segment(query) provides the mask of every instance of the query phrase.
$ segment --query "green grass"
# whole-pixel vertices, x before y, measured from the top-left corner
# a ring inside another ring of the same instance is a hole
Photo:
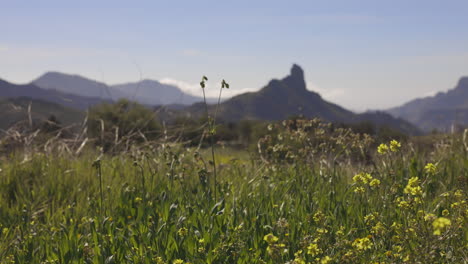
[[[197,156],[194,150],[174,145],[157,146],[153,149],[115,156],[102,156],[101,161],[103,192],[103,213],[100,209],[100,182],[96,166],[92,166],[98,155],[89,150],[77,158],[61,154],[35,154],[26,159],[22,153],[0,159],[0,263],[288,263],[331,263],[467,263],[468,220],[467,209],[468,159],[467,152],[458,138],[429,152],[419,153],[405,144],[400,151],[374,156],[371,163],[332,162],[331,155],[310,161],[298,156],[293,163],[272,162],[267,163],[246,152],[217,148],[218,175],[215,201],[208,150],[204,150]],[[353,182],[352,177],[364,171],[380,181],[380,185],[372,187],[361,182]],[[414,196],[403,191],[411,177],[418,177],[422,193]],[[451,225],[441,228],[441,234],[434,234],[433,222],[440,217],[448,218]],[[429,162],[438,163],[435,175],[425,172],[424,167]],[[363,187],[364,193],[355,193],[356,187]],[[399,207],[402,201],[408,202],[408,207]]]

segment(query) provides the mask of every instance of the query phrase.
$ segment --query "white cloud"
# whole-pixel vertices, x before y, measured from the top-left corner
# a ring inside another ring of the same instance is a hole
[[[345,94],[345,90],[337,88],[333,88],[329,89],[330,88],[324,88],[317,85],[311,82],[307,82],[307,86],[308,90],[316,92],[320,94],[321,96],[327,100],[334,101],[339,98],[344,96]]]
[[[191,83],[170,78],[164,78],[158,81],[164,84],[173,85],[178,87],[185,92],[192,95],[197,96],[203,96],[202,91],[199,83]],[[222,98],[226,99],[239,94],[255,91],[257,89],[249,88],[239,88],[231,86],[229,89],[223,89],[222,94]],[[205,92],[207,97],[216,98],[219,96],[219,87],[214,86],[213,84],[207,83],[205,88]]]

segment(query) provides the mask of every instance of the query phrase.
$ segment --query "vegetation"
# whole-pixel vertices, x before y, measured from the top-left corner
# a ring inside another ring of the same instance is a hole
[[[136,146],[131,151],[113,155],[100,155],[91,149],[76,156],[59,152],[25,156],[21,153],[3,157],[0,164],[0,224],[0,263],[463,263],[467,261],[468,217],[467,193],[468,177],[467,142],[461,136],[441,137],[429,151],[420,152],[412,143],[388,142],[377,147],[370,137],[357,134],[346,128],[334,128],[317,120],[273,123],[268,127],[256,153],[217,149],[216,162],[218,166],[217,185],[212,184],[212,165],[206,161],[212,151],[161,140],[151,144]]]
[[[123,100],[113,105],[106,104],[92,108],[80,131],[62,139],[63,130],[52,117],[42,128],[50,138],[34,142],[39,132],[33,130],[31,135],[13,130],[0,142],[0,146],[22,143],[21,147],[0,156],[0,263],[159,263],[176,264],[199,263],[440,263],[466,263],[468,259],[468,129],[463,134],[410,137],[365,123],[347,126],[297,118],[267,124],[250,121],[216,124],[216,112],[212,115],[206,110],[206,118],[198,120],[180,117],[167,126],[158,122],[154,112],[138,104]],[[223,81],[221,90],[230,86]],[[230,137],[228,145],[221,142]]]

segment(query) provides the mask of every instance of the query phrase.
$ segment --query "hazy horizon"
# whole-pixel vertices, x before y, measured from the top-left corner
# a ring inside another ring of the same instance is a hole
[[[279,79],[287,75],[294,62],[304,69],[308,89],[320,93],[325,99],[354,111],[370,109],[384,109],[402,104],[414,98],[430,95],[453,88],[460,77],[468,75],[468,36],[466,32],[468,3],[464,1],[393,1],[389,3],[370,1],[298,1],[290,2],[268,1],[224,3],[209,1],[171,3],[142,1],[137,4],[120,1],[81,1],[77,3],[54,1],[45,1],[23,4],[16,2],[0,1],[3,12],[0,23],[3,35],[0,39],[0,78],[15,83],[27,83],[49,71],[57,71],[81,76],[110,84],[133,82],[141,79],[152,79],[177,86],[196,96],[201,75],[207,75],[210,95],[216,95],[218,82],[224,78],[231,84],[230,95],[262,88],[273,78]]]

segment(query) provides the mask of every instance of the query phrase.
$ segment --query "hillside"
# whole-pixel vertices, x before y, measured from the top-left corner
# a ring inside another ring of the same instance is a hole
[[[218,112],[218,117],[223,120],[228,121],[236,121],[244,119],[259,120],[280,120],[289,118],[293,116],[303,116],[309,118],[319,118],[330,122],[345,123],[356,123],[365,121],[369,121],[380,126],[388,126],[403,132],[410,134],[417,134],[418,130],[411,124],[403,120],[394,118],[389,114],[381,112],[370,112],[363,114],[356,114],[338,105],[329,102],[323,99],[318,93],[307,90],[303,70],[297,65],[293,65],[289,75],[280,80],[276,79],[272,80],[258,92],[245,93],[234,97],[220,104]],[[195,104],[187,110],[194,114],[203,115],[204,111],[204,104]],[[213,105],[210,107],[213,112],[215,108]]]
[[[446,92],[441,92],[433,96],[415,99],[398,107],[392,108],[386,111],[396,117],[399,117],[407,120],[413,123],[425,131],[429,131],[435,129],[442,131],[448,131],[454,122],[464,125],[468,125],[468,77],[462,77],[459,81],[456,87]]]
[[[193,96],[184,92],[176,86],[163,84],[154,80],[144,80],[140,81],[114,85],[111,86],[104,83],[93,80],[77,75],[73,75],[56,72],[48,72],[31,82],[44,89],[60,91],[69,94],[81,96],[101,98],[108,100],[116,101],[121,98],[125,98],[136,101],[143,104],[150,105],[163,105],[178,104],[187,105],[204,100],[200,97]]]
[[[39,99],[45,101],[59,104],[68,107],[78,109],[86,109],[90,106],[103,102],[103,99],[92,97],[87,97],[69,94],[64,93],[56,90],[51,90],[43,89],[34,84],[26,84],[22,85],[14,84],[8,82],[0,79],[0,98],[7,98],[28,97],[34,99]]]
[[[65,93],[88,97],[92,97],[101,98],[109,100],[116,100],[120,98],[127,97],[127,95],[121,91],[113,88],[104,83],[95,81],[78,75],[73,75],[56,72],[48,72],[31,82],[44,89],[61,91]]]
[[[163,84],[157,81],[153,80],[141,80],[143,81],[122,84],[116,85],[111,86],[112,90],[117,90],[127,95],[127,98],[135,100],[143,104],[152,105],[163,105],[178,104],[187,105],[203,101],[203,98],[190,95],[184,92],[179,88],[175,86]]]
[[[84,112],[65,107],[58,104],[48,102],[41,100],[37,100],[25,97],[20,97],[18,98],[14,98],[0,99],[0,111],[3,115],[0,115],[0,128],[5,130],[20,121],[27,121],[29,118],[28,109],[31,104],[31,116],[34,124],[47,120],[53,115],[61,124],[66,125],[81,122],[85,116]]]

